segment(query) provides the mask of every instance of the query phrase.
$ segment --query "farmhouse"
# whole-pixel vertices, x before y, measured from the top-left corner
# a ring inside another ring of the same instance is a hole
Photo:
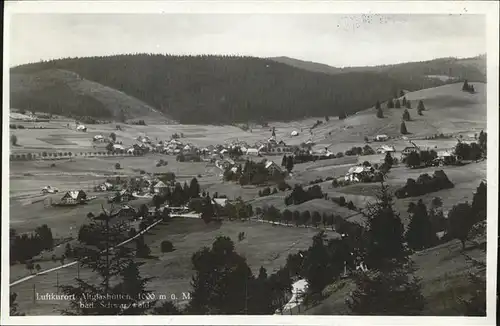
[[[87,194],[82,190],[77,190],[79,191],[68,191],[61,199],[61,203],[66,204],[77,204],[85,202],[87,198]]]
[[[409,155],[410,153],[415,152],[420,153],[420,149],[418,147],[412,146],[411,146],[404,148],[401,152],[402,156],[405,157]]]
[[[135,139],[142,143],[144,144],[145,143],[149,143],[147,144],[151,143],[151,139],[147,136],[140,136]]]
[[[395,148],[393,146],[383,145],[381,147],[377,148],[376,152],[380,154],[384,154],[388,152],[395,152]]]
[[[379,135],[376,135],[374,139],[376,140],[374,141],[385,141],[389,139],[389,137],[387,135],[383,134]]]
[[[276,164],[275,162],[271,161],[267,161],[265,165],[265,168],[268,170],[269,174],[274,174],[276,172],[280,173],[282,172],[281,167]]]
[[[129,217],[134,217],[137,215],[137,211],[134,207],[127,205],[123,205],[120,209],[118,213],[118,216],[122,217],[126,217],[131,218]]]
[[[42,193],[55,193],[59,191],[57,188],[53,187],[52,188],[49,184],[48,186],[46,186],[42,189]]]
[[[83,125],[78,125],[76,128],[77,131],[81,131],[85,132],[87,131],[87,127]]]
[[[458,160],[457,156],[453,153],[448,151],[441,151],[437,153],[437,159],[438,163],[446,165],[453,164],[457,162]]]
[[[228,202],[228,198],[212,198],[212,204],[217,205],[221,207],[225,207],[226,206]]]
[[[345,181],[357,182],[361,181],[362,177],[372,174],[374,171],[373,167],[369,166],[369,167],[360,166],[356,166],[350,168],[345,176]]]
[[[298,136],[299,133],[298,132],[294,130],[295,131],[292,131],[290,135],[293,137],[296,136]]]
[[[93,141],[96,142],[101,142],[105,140],[103,136],[101,135],[96,135],[93,137]]]
[[[157,194],[167,190],[166,189],[169,187],[162,181],[159,181],[159,182],[155,184],[153,188],[154,188],[154,193],[156,193]]]
[[[247,148],[246,154],[249,155],[254,156],[258,156],[260,153],[260,149],[253,148],[249,148],[248,150]]]
[[[106,191],[111,190],[113,189],[113,185],[112,184],[108,182],[105,182],[101,184],[96,187],[96,190],[99,191]]]
[[[112,149],[113,147],[113,151],[118,151],[116,152],[125,151],[125,147],[123,145],[117,144],[113,144]]]

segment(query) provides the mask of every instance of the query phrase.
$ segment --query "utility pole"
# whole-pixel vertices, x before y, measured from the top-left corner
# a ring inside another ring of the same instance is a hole
[[[33,287],[33,302],[35,305],[36,301],[36,286],[34,282]]]

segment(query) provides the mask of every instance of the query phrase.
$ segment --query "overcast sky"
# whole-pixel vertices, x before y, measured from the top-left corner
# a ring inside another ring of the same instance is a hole
[[[50,59],[131,53],[210,54],[236,54],[262,57],[285,56],[337,66],[351,66],[374,65],[426,60],[441,57],[468,57],[486,53],[486,23],[483,15],[385,15],[295,14],[53,14],[14,14],[11,19],[10,66]]]

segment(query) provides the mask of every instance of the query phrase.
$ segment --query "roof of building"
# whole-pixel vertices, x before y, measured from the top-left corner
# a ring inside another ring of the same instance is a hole
[[[169,187],[162,181],[160,181],[154,185],[154,188],[164,188]]]
[[[228,199],[226,198],[212,198],[212,202],[222,207],[226,206],[226,205],[228,201]]]
[[[82,193],[84,192],[81,190],[77,190],[75,191],[68,191],[66,194],[70,196],[71,198],[76,200],[81,192]]]

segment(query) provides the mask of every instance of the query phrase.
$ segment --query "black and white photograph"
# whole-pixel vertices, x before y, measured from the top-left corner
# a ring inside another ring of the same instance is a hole
[[[225,3],[202,3],[217,10],[165,9],[165,2],[155,10],[134,1],[111,4],[100,12],[98,1],[77,1],[43,6],[44,1],[12,3],[5,6],[4,59],[2,237],[2,323],[52,323],[63,317],[68,324],[93,316],[92,324],[111,323],[114,316],[129,316],[122,322],[140,324],[201,316],[219,316],[213,325],[233,316],[232,325],[252,322],[252,316],[261,316],[260,324],[293,324],[333,316],[412,317],[453,317],[456,324],[495,325],[498,212],[498,2],[464,2],[432,13],[432,3],[409,2],[406,13],[402,2],[368,4],[367,9],[335,10],[295,3],[294,10],[223,10]],[[199,317],[190,324],[208,322]]]

